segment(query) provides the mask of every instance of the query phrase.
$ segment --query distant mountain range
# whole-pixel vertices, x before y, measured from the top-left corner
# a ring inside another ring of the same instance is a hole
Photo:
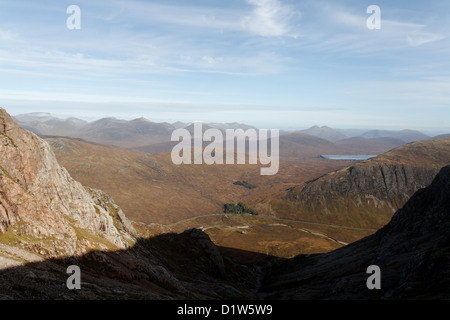
[[[357,137],[361,137],[370,139],[377,138],[388,138],[397,139],[407,143],[414,141],[422,140],[431,138],[431,137],[419,131],[413,130],[368,130],[356,130],[335,129],[325,126],[320,127],[318,126],[314,126],[310,128],[302,131],[311,135],[315,136],[334,142],[340,141],[348,138]]]
[[[305,130],[302,130],[302,132],[318,137],[334,142],[348,138],[348,136],[343,133],[339,131],[326,126],[319,127],[317,125]]]
[[[122,120],[110,117],[90,122],[75,118],[60,119],[48,113],[39,112],[17,115],[13,117],[20,126],[41,136],[58,136],[78,138],[91,142],[128,148],[135,148],[150,153],[170,152],[176,143],[171,141],[171,133],[178,128],[186,128],[192,132],[192,124],[178,121],[174,123],[160,122],[154,122],[144,118],[140,118],[132,120]],[[413,141],[428,139],[431,137],[421,132],[413,130],[379,130],[335,129],[325,126],[314,126],[308,129],[291,132],[281,131],[282,143],[285,147],[285,155],[297,156],[307,154],[311,151],[315,154],[323,152],[340,154],[344,152],[351,153],[373,153],[378,154]],[[240,128],[246,130],[254,127],[240,123],[203,123],[203,129],[212,128],[217,128],[221,130]],[[295,148],[301,143],[302,150]]]
[[[414,141],[423,140],[431,138],[431,137],[422,133],[418,131],[412,130],[402,130],[398,131],[380,130],[371,130],[361,135],[362,137],[369,138],[383,138],[381,137],[389,138],[393,138],[400,139],[408,143]]]
[[[112,145],[127,148],[135,148],[139,147],[144,148],[148,146],[171,142],[171,135],[174,130],[180,128],[189,128],[190,123],[176,122],[172,124],[165,122],[160,123],[154,122],[144,118],[140,118],[131,120],[122,120],[111,117],[104,118],[91,122],[86,121],[74,118],[62,119],[55,117],[48,113],[38,112],[18,115],[13,118],[21,127],[42,136],[58,136],[80,138],[87,141],[108,145]],[[204,130],[209,127],[213,128],[217,128],[221,130],[241,128],[245,130],[253,127],[244,124],[234,123],[203,123]]]

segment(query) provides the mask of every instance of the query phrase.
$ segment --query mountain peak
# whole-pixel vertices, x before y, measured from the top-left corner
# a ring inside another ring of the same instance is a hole
[[[3,134],[7,134],[8,131],[13,127],[17,127],[17,125],[10,115],[7,113],[5,109],[1,108],[0,109],[0,125],[1,125],[0,129]]]
[[[327,126],[325,126],[319,127],[318,125],[314,125],[314,126],[308,129],[301,131],[311,135],[325,139],[329,141],[334,142],[347,138],[348,138],[346,135],[334,129]]]
[[[132,121],[136,121],[149,122],[153,122],[148,119],[144,117],[140,117],[132,120]]]
[[[23,122],[43,122],[51,120],[56,120],[60,119],[51,114],[47,112],[32,112],[30,113],[20,114],[12,117],[18,121]]]

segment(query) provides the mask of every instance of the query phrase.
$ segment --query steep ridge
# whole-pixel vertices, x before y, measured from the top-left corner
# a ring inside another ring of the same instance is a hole
[[[445,166],[434,178],[431,185],[416,192],[404,206],[397,211],[389,223],[374,234],[344,247],[328,253],[316,255],[302,255],[275,265],[260,290],[261,297],[273,299],[448,299],[450,295],[450,218],[450,166]],[[381,271],[381,289],[369,290],[366,285],[368,277],[367,268],[372,265],[378,266]]]
[[[417,190],[430,184],[440,168],[450,163],[450,139],[446,138],[418,141],[399,147],[377,157],[357,163],[353,166],[330,173],[308,182],[304,185],[292,188],[287,193],[287,198],[295,204],[291,214],[299,218],[324,222],[340,224],[356,227],[363,227],[380,228],[389,221],[395,211],[401,207]]]

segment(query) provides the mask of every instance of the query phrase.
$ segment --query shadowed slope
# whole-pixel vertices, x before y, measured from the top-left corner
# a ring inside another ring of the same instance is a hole
[[[329,253],[309,256],[302,255],[277,265],[266,279],[261,291],[262,297],[274,299],[439,299],[448,299],[450,295],[450,218],[450,166],[445,166],[434,179],[431,185],[416,192],[403,207],[399,209],[387,225],[374,234],[352,244]],[[378,265],[381,270],[381,290],[367,290],[366,281],[369,276],[366,272],[369,265]]]
[[[218,248],[212,243],[207,235],[199,230],[191,229],[179,234],[163,234],[147,239],[140,239],[131,247],[125,250],[100,251],[94,250],[82,255],[50,259],[46,260],[11,246],[0,245],[0,300],[9,299],[20,300],[25,299],[52,300],[59,299],[94,300],[113,299],[117,300],[128,299],[155,299],[159,300],[174,299],[255,299],[263,269],[255,265],[245,265],[236,263],[225,255],[221,254]],[[67,273],[67,268],[73,265],[79,266],[81,273],[81,290],[68,290],[66,283],[71,273]],[[242,251],[238,253],[243,260],[259,259],[256,254]],[[34,262],[27,263],[16,261],[22,257]]]

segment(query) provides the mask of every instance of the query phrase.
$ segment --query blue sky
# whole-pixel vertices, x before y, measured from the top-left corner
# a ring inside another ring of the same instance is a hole
[[[446,0],[424,1],[375,1],[213,0],[164,0],[152,1],[134,0],[86,1],[82,0],[0,1],[0,105],[13,114],[41,111],[91,120],[106,116],[129,119],[143,116],[154,121],[192,121],[243,122],[263,128],[302,129],[316,124],[340,128],[416,129],[431,132],[450,132],[450,2]],[[81,11],[81,30],[69,30],[66,26],[67,6],[78,5]],[[381,8],[381,30],[369,30],[365,21],[371,16],[366,11],[370,4]]]

